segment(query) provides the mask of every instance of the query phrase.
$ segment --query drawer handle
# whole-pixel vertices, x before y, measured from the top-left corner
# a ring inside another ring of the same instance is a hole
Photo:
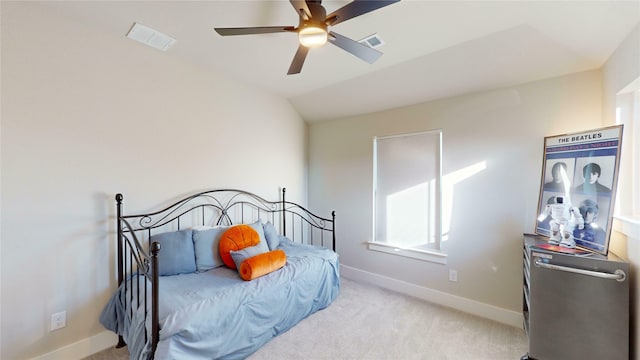
[[[610,279],[615,280],[619,282],[624,282],[626,279],[626,274],[623,270],[619,269],[615,270],[614,274],[601,272],[580,269],[557,265],[542,262],[540,259],[535,259],[534,264],[538,267],[540,267],[553,270],[557,270],[591,276],[606,279]]]

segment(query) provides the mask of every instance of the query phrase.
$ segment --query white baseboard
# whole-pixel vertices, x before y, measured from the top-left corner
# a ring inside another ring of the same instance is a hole
[[[508,325],[520,328],[523,328],[523,316],[521,313],[472,300],[458,296],[420,286],[399,280],[347,266],[341,264],[340,269],[340,275],[348,279],[367,283],[408,295],[474,315]]]
[[[112,331],[103,331],[103,332],[68,345],[48,353],[38,356],[32,360],[61,360],[82,359],[89,356],[113,346],[117,345],[118,337]]]

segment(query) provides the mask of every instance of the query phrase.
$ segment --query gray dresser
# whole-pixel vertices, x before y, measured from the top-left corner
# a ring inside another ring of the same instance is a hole
[[[521,359],[554,360],[617,360],[629,360],[629,264],[611,253],[607,256],[596,254],[585,256],[570,255],[536,248],[536,245],[547,244],[546,237],[525,234],[523,248],[523,304],[524,324],[529,340],[529,352]]]

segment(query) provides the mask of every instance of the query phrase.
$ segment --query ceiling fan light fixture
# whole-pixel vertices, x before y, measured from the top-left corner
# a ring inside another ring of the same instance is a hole
[[[328,28],[343,22],[398,2],[402,0],[353,0],[328,15],[320,0],[289,0],[298,15],[299,21],[298,26],[265,26],[253,27],[213,28],[220,36],[264,34],[286,32],[294,32],[298,34],[299,45],[286,75],[299,74],[310,48],[320,47],[328,42],[341,49],[370,64],[374,63],[383,53],[373,48],[382,44],[382,40],[375,42],[379,38],[366,40],[365,45],[340,34],[328,30]]]
[[[300,44],[306,47],[312,48],[313,47],[318,47],[324,45],[327,41],[328,36],[326,28],[324,28],[317,26],[308,26],[299,30],[298,35]]]

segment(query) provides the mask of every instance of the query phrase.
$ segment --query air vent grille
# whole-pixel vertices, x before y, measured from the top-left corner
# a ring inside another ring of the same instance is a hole
[[[146,26],[136,23],[134,24],[127,34],[126,37],[135,40],[144,44],[162,51],[167,51],[176,41],[176,40],[164,34]]]
[[[373,34],[371,35],[366,37],[360,40],[359,42],[364,44],[372,48],[376,48],[381,46],[385,44],[381,37],[377,34]]]

